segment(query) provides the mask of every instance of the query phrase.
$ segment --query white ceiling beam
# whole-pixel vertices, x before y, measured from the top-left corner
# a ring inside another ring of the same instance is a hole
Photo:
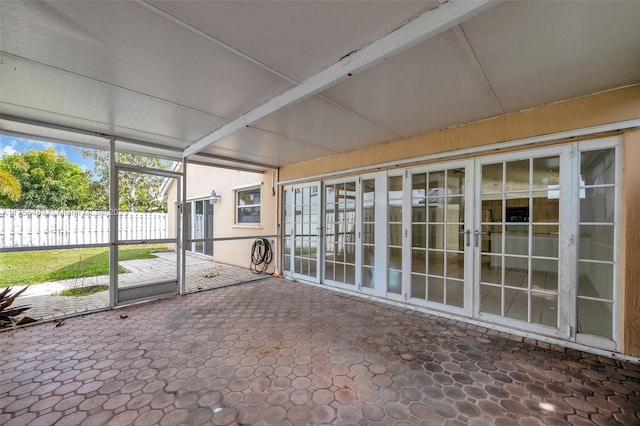
[[[187,157],[200,152],[224,137],[265,117],[270,114],[318,93],[332,86],[356,72],[361,71],[370,66],[457,25],[500,2],[490,0],[464,1],[450,0],[408,22],[408,23],[366,46],[342,58],[338,62],[319,72],[296,86],[273,98],[235,119],[189,146],[183,151],[183,156]]]

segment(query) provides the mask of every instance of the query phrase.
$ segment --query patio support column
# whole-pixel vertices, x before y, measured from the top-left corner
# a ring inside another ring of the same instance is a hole
[[[281,188],[279,184],[279,168],[273,170],[272,181],[272,188],[275,188],[275,208],[276,212],[275,217],[275,231],[276,235],[275,242],[275,246],[273,251],[274,267],[274,274],[282,274],[280,264],[281,260],[280,243],[282,236],[280,225],[281,221],[281,213],[282,215],[280,194]]]
[[[177,229],[178,233],[177,237],[178,241],[177,248],[178,252],[179,266],[180,270],[178,274],[178,280],[179,292],[182,296],[186,294],[186,255],[185,246],[186,248],[188,234],[187,229],[188,219],[185,213],[185,208],[187,200],[187,163],[186,158],[183,158],[182,165],[182,170],[181,187],[178,187],[178,199],[180,204],[178,211],[178,223]]]
[[[109,186],[110,190],[109,197],[109,240],[110,244],[109,251],[109,307],[114,308],[117,302],[118,270],[118,248],[117,244],[118,240],[118,176],[116,168],[115,149],[115,137],[111,135],[109,147]]]

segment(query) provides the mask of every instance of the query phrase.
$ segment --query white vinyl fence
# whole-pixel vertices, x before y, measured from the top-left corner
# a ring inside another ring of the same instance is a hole
[[[102,211],[29,210],[6,209],[0,209],[0,248],[55,246],[109,243],[109,213]],[[143,213],[119,212],[119,240],[143,240],[167,238],[167,213]]]

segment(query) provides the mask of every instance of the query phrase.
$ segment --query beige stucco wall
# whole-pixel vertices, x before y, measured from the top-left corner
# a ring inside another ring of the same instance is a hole
[[[345,170],[366,167],[419,157],[548,134],[579,129],[640,118],[640,84],[543,106],[512,114],[502,116],[374,146],[343,154],[338,154],[284,167],[279,172],[280,181],[301,180],[323,174],[338,174]],[[622,353],[640,358],[640,254],[640,173],[640,129],[621,132],[623,139],[623,172],[621,230],[621,272],[620,276],[622,327],[621,333]],[[561,143],[565,141],[551,141],[547,144]]]
[[[263,174],[259,173],[253,173],[188,164],[187,169],[187,200],[207,198],[213,189],[222,198],[213,206],[213,226],[214,238],[251,236],[260,235],[275,235],[276,198],[273,177],[273,172],[269,171]],[[235,224],[235,198],[234,187],[261,182],[261,224],[256,226],[240,225]],[[254,239],[223,241],[214,241],[213,254],[213,261],[244,267],[249,267],[251,249]],[[175,227],[176,201],[176,189],[173,185],[168,192],[169,218],[170,227]],[[269,238],[273,249],[275,250],[275,238]],[[271,264],[267,272],[273,272],[275,260]]]
[[[625,133],[623,137],[623,169],[622,202],[622,249],[624,254],[621,259],[623,265],[621,273],[623,286],[622,291],[622,313],[624,326],[622,336],[624,352],[640,358],[640,164],[640,129]]]

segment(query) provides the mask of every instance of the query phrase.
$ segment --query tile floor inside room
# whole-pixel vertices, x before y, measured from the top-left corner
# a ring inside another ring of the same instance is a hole
[[[58,328],[51,322],[0,333],[0,423],[4,425],[52,424],[68,425],[241,424],[273,425],[294,424],[340,424],[375,425],[412,424],[481,425],[640,424],[640,367],[636,364],[555,347],[442,318],[385,305],[307,285],[272,278],[68,319]]]

